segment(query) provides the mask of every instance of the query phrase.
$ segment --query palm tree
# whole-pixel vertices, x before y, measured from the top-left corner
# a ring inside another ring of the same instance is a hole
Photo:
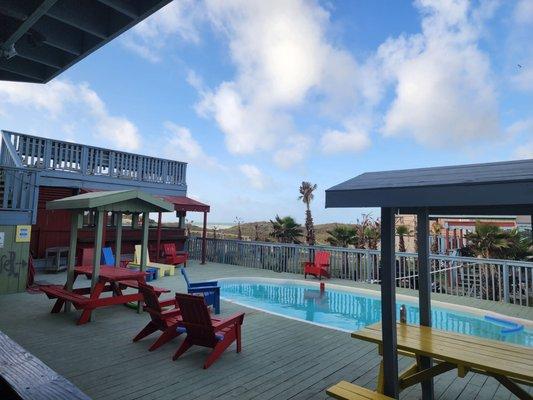
[[[346,225],[337,225],[331,230],[326,232],[331,236],[326,239],[330,245],[340,247],[347,247],[350,245],[355,245],[358,240],[357,231],[355,227]]]
[[[314,197],[313,191],[317,189],[317,185],[303,180],[299,188],[300,195],[298,199],[303,201],[306,206],[306,216],[305,221],[306,237],[306,241],[308,245],[315,245],[315,236],[313,220],[310,208],[310,204]]]
[[[406,225],[401,224],[396,227],[396,233],[399,237],[399,252],[406,252],[406,249],[404,237],[405,235],[409,235],[410,233],[409,227]]]
[[[275,220],[269,220],[272,225],[273,231],[270,235],[278,240],[278,242],[285,243],[294,243],[299,244],[300,242],[299,238],[302,236],[301,225],[297,224],[293,218],[289,216],[281,218],[279,215],[276,215]]]
[[[511,247],[512,243],[507,232],[503,231],[499,226],[488,223],[477,221],[475,227],[475,231],[467,233],[465,236],[470,243],[470,247],[476,256],[484,258],[493,258],[501,256],[507,250]]]
[[[376,250],[377,248],[378,243],[380,240],[380,235],[381,235],[379,222],[373,222],[373,224],[365,228],[364,233],[365,239],[367,243],[368,248],[371,249]]]

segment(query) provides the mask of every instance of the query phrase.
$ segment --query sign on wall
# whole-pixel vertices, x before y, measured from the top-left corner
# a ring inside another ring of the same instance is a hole
[[[17,225],[16,230],[16,236],[15,241],[18,242],[30,242],[31,230],[31,225]]]

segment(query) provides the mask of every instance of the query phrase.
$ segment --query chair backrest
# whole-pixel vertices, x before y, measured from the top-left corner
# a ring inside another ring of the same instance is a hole
[[[81,260],[81,265],[93,265],[94,259],[94,248],[84,248],[82,249]]]
[[[111,266],[115,266],[115,258],[113,254],[112,249],[109,247],[106,247],[102,248],[102,257],[105,265]]]
[[[163,312],[161,307],[157,296],[152,286],[139,282],[139,291],[143,296],[144,301],[148,308],[157,312]],[[151,317],[154,319],[154,316]]]
[[[318,266],[329,265],[330,253],[325,251],[317,251],[315,254],[315,265]]]
[[[192,339],[197,342],[202,342],[208,345],[215,343],[217,341],[208,308],[203,297],[204,296],[198,296],[179,293],[176,293],[176,304],[180,309],[183,321],[183,325],[187,331],[187,337]]]
[[[141,245],[135,245],[134,262],[135,264],[139,264],[140,266],[141,260]],[[149,253],[147,250],[146,257],[146,262],[147,264],[151,262],[150,261]]]
[[[176,247],[174,243],[164,243],[163,246],[164,251],[165,255],[175,255],[176,253]]]
[[[187,275],[185,270],[184,268],[180,268],[180,270],[186,282],[188,288],[190,286],[190,282]]]

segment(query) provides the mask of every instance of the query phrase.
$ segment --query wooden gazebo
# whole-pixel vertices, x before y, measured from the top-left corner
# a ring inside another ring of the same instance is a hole
[[[417,226],[418,251],[420,325],[431,326],[431,282],[429,256],[429,215],[533,215],[533,159],[529,160],[467,165],[366,173],[326,190],[326,207],[381,207],[381,287],[384,382],[384,393],[395,398],[399,397],[395,286],[395,214],[416,214],[418,219]],[[427,379],[422,383],[423,399],[434,399],[433,379]],[[430,368],[432,364],[431,358],[425,358],[420,362],[424,369]]]
[[[175,210],[173,205],[161,199],[137,190],[126,190],[124,191],[109,191],[91,192],[48,202],[46,206],[48,210],[68,210],[72,212],[69,256],[67,278],[67,290],[72,291],[72,286],[76,261],[77,233],[82,223],[84,211],[95,211],[96,217],[96,228],[95,232],[93,270],[91,285],[92,289],[97,284],[100,267],[105,215],[109,212],[115,213],[117,222],[115,258],[116,267],[120,266],[122,233],[122,217],[124,213],[137,215],[142,214],[141,266],[141,272],[146,269],[148,245],[149,212],[167,212]]]

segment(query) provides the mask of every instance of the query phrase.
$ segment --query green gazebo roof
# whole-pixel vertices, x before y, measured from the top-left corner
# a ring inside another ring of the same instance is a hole
[[[174,205],[168,202],[138,190],[124,190],[120,191],[109,191],[91,192],[47,202],[46,208],[50,210],[88,210],[111,211],[116,211],[128,213],[153,212],[170,212],[174,211]]]

